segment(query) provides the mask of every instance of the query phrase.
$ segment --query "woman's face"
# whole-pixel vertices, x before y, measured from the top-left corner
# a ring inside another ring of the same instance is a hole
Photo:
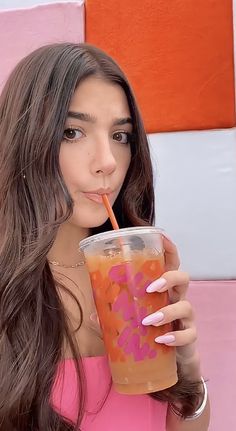
[[[115,202],[124,181],[131,159],[130,139],[132,131],[132,124],[130,112],[125,92],[120,86],[97,77],[89,77],[78,86],[72,98],[64,130],[64,134],[59,157],[61,170],[66,184],[74,203],[74,212],[68,223],[84,228],[91,228],[103,224],[107,218],[107,214],[102,203],[101,193],[107,193],[111,206]]]

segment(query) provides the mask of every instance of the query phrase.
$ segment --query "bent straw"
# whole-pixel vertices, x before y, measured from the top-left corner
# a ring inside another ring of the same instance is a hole
[[[114,230],[119,230],[119,226],[116,219],[115,215],[111,206],[108,198],[106,194],[103,194],[102,197],[103,203],[106,209],[111,222],[112,226]],[[120,245],[123,255],[124,259],[128,254],[129,257],[130,249],[129,245],[124,244],[121,236],[119,239],[118,237],[118,242]]]
[[[102,197],[103,203],[106,209],[111,222],[112,226],[114,230],[118,230],[119,229],[119,225],[118,224],[112,208],[110,204],[109,200],[106,194],[103,194]]]

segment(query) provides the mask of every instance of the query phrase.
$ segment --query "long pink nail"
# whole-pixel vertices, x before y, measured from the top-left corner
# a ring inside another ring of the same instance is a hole
[[[142,324],[146,326],[147,325],[151,325],[160,322],[164,319],[164,314],[161,312],[156,312],[146,317],[142,320]]]
[[[175,336],[170,334],[171,335],[166,335],[160,336],[155,339],[155,342],[162,344],[167,344],[171,343],[175,341]]]
[[[146,292],[150,293],[154,292],[158,292],[159,291],[163,288],[164,288],[167,283],[167,282],[164,278],[160,278],[154,281],[146,288]]]

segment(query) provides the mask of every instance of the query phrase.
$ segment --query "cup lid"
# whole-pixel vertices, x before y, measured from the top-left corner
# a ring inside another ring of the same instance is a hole
[[[104,232],[94,235],[88,237],[82,240],[79,244],[80,249],[82,249],[82,250],[92,243],[106,240],[120,238],[132,235],[136,235],[155,234],[163,234],[164,230],[158,227],[150,226],[139,226],[135,227],[123,228],[121,229],[108,231]]]

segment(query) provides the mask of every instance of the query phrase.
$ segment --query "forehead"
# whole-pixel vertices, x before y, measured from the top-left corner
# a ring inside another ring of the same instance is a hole
[[[92,76],[85,79],[79,84],[74,93],[72,97],[69,109],[73,111],[82,110],[86,112],[101,111],[106,110],[111,112],[109,113],[116,116],[119,115],[130,115],[129,107],[126,95],[123,89],[120,85],[116,84],[104,79],[104,78]]]

